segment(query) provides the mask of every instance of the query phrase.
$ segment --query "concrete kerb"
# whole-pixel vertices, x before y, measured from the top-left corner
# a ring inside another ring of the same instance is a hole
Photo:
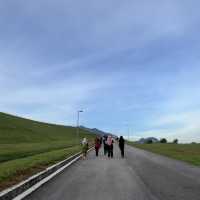
[[[60,173],[66,168],[81,158],[81,152],[71,156],[68,158],[54,165],[49,167],[43,171],[38,173],[37,174],[32,176],[26,180],[1,192],[0,193],[0,200],[18,200],[22,199],[29,194],[37,189],[42,185]],[[94,149],[93,148],[93,147],[89,149],[88,152]]]

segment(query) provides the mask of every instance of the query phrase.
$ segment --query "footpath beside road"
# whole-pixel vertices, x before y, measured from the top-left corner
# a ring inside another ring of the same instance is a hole
[[[59,175],[25,198],[25,200],[72,200],[100,200],[104,199],[113,200],[187,200],[200,200],[200,168],[194,167],[187,164],[148,152],[131,147],[126,146],[126,154],[124,159],[122,159],[117,144],[114,147],[114,158],[110,159],[103,155],[103,150],[101,149],[99,157],[95,157],[94,151],[90,152],[86,160],[80,160],[65,170]]]

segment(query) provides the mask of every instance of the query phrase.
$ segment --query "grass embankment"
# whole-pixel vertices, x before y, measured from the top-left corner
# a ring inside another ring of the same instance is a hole
[[[2,113],[0,113],[0,190],[1,190],[24,179],[24,178],[44,169],[48,166],[66,158],[67,157],[80,151],[81,147],[77,145],[76,134],[76,129],[72,127],[69,127],[38,122],[16,117]],[[80,138],[86,137],[92,141],[95,136],[84,130],[80,130]]]
[[[163,155],[179,160],[187,162],[193,165],[200,166],[200,144],[159,144],[161,143],[155,144],[138,144],[130,142],[129,144],[135,147],[146,150],[151,151],[151,152]]]

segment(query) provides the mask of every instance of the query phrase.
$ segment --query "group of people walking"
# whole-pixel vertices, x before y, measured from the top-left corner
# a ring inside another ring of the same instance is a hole
[[[124,136],[121,136],[115,140],[113,138],[111,135],[105,135],[102,137],[97,136],[94,141],[94,142],[95,151],[97,158],[99,154],[99,150],[103,144],[104,152],[105,157],[107,154],[108,158],[113,158],[113,154],[114,146],[115,141],[118,142],[119,148],[121,153],[121,157],[124,158],[124,149],[125,141],[123,137]],[[83,157],[85,160],[88,149],[88,143],[86,138],[84,138],[82,142],[82,147]]]

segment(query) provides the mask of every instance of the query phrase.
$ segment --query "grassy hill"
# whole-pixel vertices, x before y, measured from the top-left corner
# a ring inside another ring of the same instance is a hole
[[[0,190],[17,182],[34,173],[43,169],[48,166],[73,154],[77,152],[81,149],[80,145],[77,145],[76,128],[72,127],[43,123],[30,120],[6,114],[0,112]],[[80,138],[87,137],[91,142],[93,139],[95,135],[85,130],[80,129]]]

